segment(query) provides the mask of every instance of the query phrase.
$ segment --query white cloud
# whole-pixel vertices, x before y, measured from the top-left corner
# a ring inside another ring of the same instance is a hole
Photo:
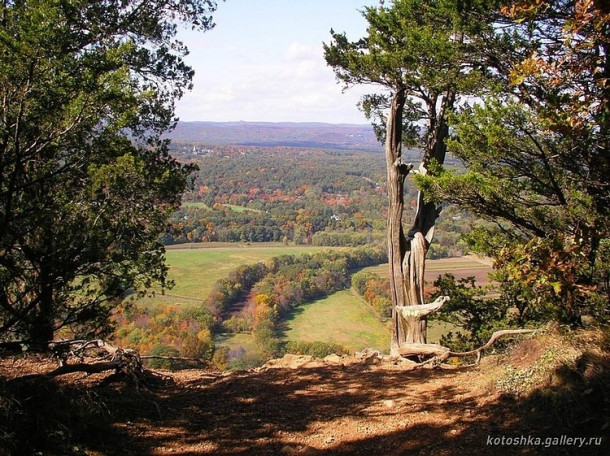
[[[287,61],[295,60],[299,61],[306,60],[316,60],[321,54],[321,46],[317,47],[315,46],[297,42],[292,42],[288,47],[285,53],[285,57]]]
[[[327,66],[323,56],[322,41],[327,40],[330,26],[320,24],[321,20],[337,22],[337,29],[345,18],[346,4],[357,3],[351,14],[358,19],[360,14],[354,9],[360,6],[358,0],[342,0],[344,5],[337,4],[335,14],[341,18],[329,18],[323,15],[328,9],[324,2],[297,3],[286,3],[274,0],[268,0],[267,6],[279,14],[284,9],[298,8],[310,14],[309,20],[293,21],[276,20],[264,24],[249,16],[267,17],[248,3],[233,3],[233,16],[229,17],[228,2],[224,23],[219,11],[218,28],[203,35],[186,35],[185,42],[192,52],[187,61],[196,68],[193,92],[187,93],[178,105],[177,113],[184,120],[245,121],[309,121],[359,123],[367,122],[356,105],[361,95],[371,90],[358,87],[342,93],[342,85],[336,82],[332,69]],[[287,31],[276,27],[287,27],[288,22],[295,24]],[[314,14],[314,8],[319,8],[320,17]],[[253,8],[248,16],[244,8]]]

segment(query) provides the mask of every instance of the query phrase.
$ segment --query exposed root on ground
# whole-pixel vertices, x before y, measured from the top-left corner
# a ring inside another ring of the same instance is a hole
[[[515,330],[502,330],[494,332],[488,342],[477,349],[465,352],[455,352],[448,348],[437,344],[403,344],[397,348],[398,354],[404,357],[410,358],[415,357],[422,359],[428,358],[424,361],[420,362],[420,365],[436,364],[435,365],[441,364],[451,357],[458,357],[460,358],[476,356],[475,365],[480,362],[482,352],[494,345],[497,340],[504,336],[522,334],[531,334],[536,332],[536,330],[526,329],[519,329]]]
[[[122,378],[132,382],[138,390],[140,386],[150,384],[157,375],[143,367],[143,360],[156,359],[196,362],[204,367],[210,367],[210,362],[197,358],[177,357],[152,355],[142,356],[136,350],[117,347],[97,338],[96,340],[75,340],[55,341],[47,343],[45,347],[41,347],[42,351],[49,353],[53,359],[57,359],[58,368],[45,373],[22,376],[21,380],[35,379],[42,377],[51,378],[67,374],[78,372],[89,374],[98,374],[113,370],[113,374],[105,379],[103,383],[108,383],[114,380]]]

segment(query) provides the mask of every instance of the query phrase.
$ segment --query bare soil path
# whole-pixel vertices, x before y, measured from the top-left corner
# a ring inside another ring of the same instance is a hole
[[[197,370],[157,373],[165,376],[152,387],[137,392],[134,387],[120,383],[101,386],[100,377],[71,374],[57,379],[19,386],[20,400],[44,411],[46,419],[65,434],[55,436],[45,427],[46,436],[36,435],[36,424],[28,423],[29,429],[22,429],[25,445],[49,447],[51,439],[57,439],[56,452],[46,451],[37,454],[120,455],[460,455],[536,455],[607,454],[607,438],[602,447],[525,445],[489,445],[501,438],[546,438],[564,435],[580,436],[592,429],[587,423],[576,420],[569,429],[557,427],[555,411],[536,409],[536,402],[502,395],[490,382],[488,373],[499,368],[492,356],[477,368],[414,369],[410,366],[389,363],[373,364],[358,362],[344,363],[338,358],[335,363],[292,359],[269,368],[226,374]],[[9,386],[32,367],[27,361],[0,362],[0,381]],[[71,405],[85,403],[87,410],[62,415],[59,407],[66,407],[66,397]],[[0,455],[31,454],[14,447],[2,451],[0,438]],[[599,427],[591,435],[600,436]]]

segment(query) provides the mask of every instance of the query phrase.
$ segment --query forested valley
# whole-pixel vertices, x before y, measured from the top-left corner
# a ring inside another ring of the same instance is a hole
[[[129,298],[115,317],[115,343],[134,348],[145,354],[210,360],[224,368],[252,367],[286,352],[325,355],[335,352],[346,353],[354,349],[332,342],[313,341],[313,346],[298,340],[282,340],[283,322],[303,303],[312,302],[352,286],[352,276],[364,267],[386,263],[385,238],[387,203],[384,157],[377,151],[341,148],[341,134],[330,134],[334,125],[318,126],[325,135],[327,149],[275,145],[206,144],[205,128],[197,137],[196,124],[189,128],[188,142],[172,142],[173,154],[184,163],[197,166],[179,209],[170,216],[171,226],[163,240],[179,263],[182,249],[200,248],[201,255],[218,245],[250,246],[255,249],[265,245],[282,246],[285,250],[278,256],[238,265],[200,294],[186,291],[194,300],[181,300],[179,291],[167,290],[168,295],[133,301]],[[440,225],[443,229],[430,249],[429,258],[459,257],[467,253],[467,246],[459,240],[477,220],[466,213],[448,207],[441,216]],[[369,272],[354,288],[381,323],[392,314],[386,274]],[[240,141],[256,142],[259,137],[256,126],[240,125]],[[151,365],[175,368],[193,366],[193,362],[153,361]],[[412,182],[407,188],[407,197],[413,212],[417,203],[417,189]],[[294,249],[299,246],[319,249],[311,255]],[[420,158],[421,151],[414,149],[407,153],[414,162]],[[306,127],[294,126],[284,134],[291,135]],[[196,281],[196,277],[184,277],[181,282]],[[307,126],[308,133],[315,136],[315,127]],[[344,249],[324,252],[325,247]],[[238,334],[227,343],[222,340]]]
[[[199,167],[193,175],[192,189],[184,195],[182,207],[171,218],[171,228],[164,240],[167,245],[206,242],[280,242],[301,245],[332,246],[359,246],[381,241],[385,236],[387,209],[387,198],[384,157],[378,152],[347,151],[339,149],[317,149],[275,146],[271,147],[202,144],[203,137],[198,143],[177,143],[173,146],[177,157]],[[476,220],[466,213],[448,208],[441,217],[439,234],[429,253],[430,258],[437,258],[462,255],[466,247],[459,243],[460,235],[468,231]],[[407,200],[413,212],[417,203],[417,188],[412,182],[407,188]],[[405,155],[415,161],[420,158],[421,152],[415,149]]]
[[[281,339],[283,322],[303,303],[317,300],[353,285],[352,275],[365,267],[387,262],[384,242],[387,212],[384,158],[378,151],[341,150],[337,144],[331,149],[279,146],[247,146],[235,144],[206,144],[203,137],[186,143],[173,143],[173,154],[183,162],[196,165],[190,188],[184,195],[181,207],[170,216],[171,226],[163,241],[175,254],[187,248],[206,248],[221,245],[251,246],[280,245],[286,248],[283,255],[236,267],[201,295],[189,293],[196,301],[182,302],[168,291],[168,296],[135,301],[127,300],[116,317],[115,343],[134,348],[144,354],[209,360],[223,368],[254,367],[286,352],[325,355],[335,352],[347,353],[354,349],[332,342],[315,341],[312,347],[304,341]],[[430,249],[429,258],[459,257],[467,253],[467,246],[459,240],[477,221],[471,215],[448,207],[439,220],[442,230]],[[355,276],[355,289],[381,323],[391,316],[391,304],[386,274],[368,273]],[[246,349],[237,342],[216,344],[232,334],[253,335],[252,342],[245,341]],[[345,248],[350,249],[305,254],[293,249],[299,246]],[[193,362],[153,361],[152,366],[173,368],[193,366]],[[417,188],[412,183],[406,191],[413,212],[417,203]],[[421,151],[414,149],[407,153],[414,161],[419,159]]]

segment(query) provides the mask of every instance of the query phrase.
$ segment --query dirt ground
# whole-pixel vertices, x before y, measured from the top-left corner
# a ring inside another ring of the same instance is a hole
[[[497,387],[496,375],[504,369],[502,357],[488,356],[479,367],[457,368],[414,368],[411,364],[380,361],[376,358],[351,358],[332,356],[323,361],[288,355],[259,369],[233,373],[192,370],[177,372],[156,372],[152,383],[138,391],[131,385],[119,382],[103,385],[103,375],[70,374],[59,378],[17,383],[18,377],[35,369],[42,371],[54,367],[25,360],[0,360],[0,386],[15,392],[14,401],[40,409],[45,422],[16,424],[18,418],[10,418],[11,401],[1,404],[13,438],[3,437],[10,444],[2,451],[3,438],[0,432],[0,455],[27,454],[134,455],[416,455],[609,454],[607,431],[602,431],[599,422],[588,422],[587,415],[565,417],[530,397],[508,394]],[[562,437],[604,437],[601,446],[555,445],[549,439]],[[544,349],[530,344],[513,353],[516,360],[539,359]],[[582,392],[595,407],[597,390]],[[557,400],[572,400],[570,395],[563,398],[559,388]],[[76,409],[61,414],[67,403]],[[54,450],[50,449],[54,438],[58,442]]]

